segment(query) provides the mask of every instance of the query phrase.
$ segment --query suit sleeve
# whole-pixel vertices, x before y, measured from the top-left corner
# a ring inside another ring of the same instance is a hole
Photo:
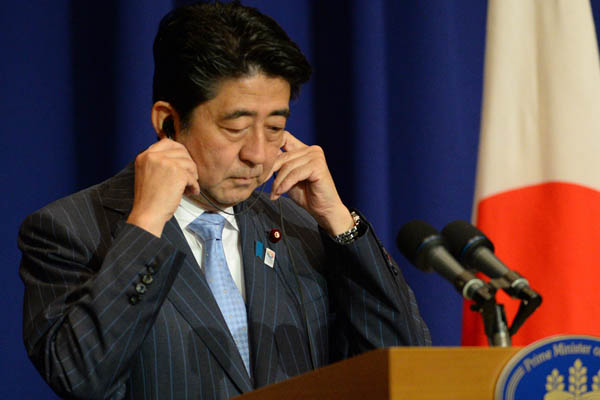
[[[26,218],[19,232],[19,246],[23,254],[19,272],[25,285],[24,317],[23,328],[25,345],[29,356],[42,376],[59,395],[68,398],[120,398],[124,396],[129,367],[153,322],[185,257],[168,243],[133,225],[123,224],[113,238],[108,239],[91,220],[83,230],[80,224],[71,223],[73,212],[68,214],[58,207],[48,207]]]
[[[333,359],[343,359],[376,348],[395,346],[411,346],[432,345],[429,331],[419,312],[415,296],[404,279],[399,268],[378,239],[369,223],[361,214],[361,219],[367,225],[365,233],[348,245],[337,244],[328,234],[321,230],[321,234],[328,260],[327,277],[329,289],[331,308],[335,315],[332,343]]]

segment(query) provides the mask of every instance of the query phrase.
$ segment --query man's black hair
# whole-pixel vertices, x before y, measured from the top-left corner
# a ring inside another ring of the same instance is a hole
[[[229,3],[197,3],[174,9],[161,20],[153,47],[155,67],[153,82],[153,102],[162,100],[170,103],[180,116],[183,129],[187,126],[192,110],[198,105],[213,98],[217,95],[218,86],[223,80],[248,76],[258,73],[285,79],[291,86],[291,99],[298,95],[301,85],[309,79],[311,72],[311,67],[299,48],[273,19],[250,7],[242,6],[238,1]]]

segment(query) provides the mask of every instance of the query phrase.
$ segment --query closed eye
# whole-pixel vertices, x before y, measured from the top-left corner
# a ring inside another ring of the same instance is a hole
[[[228,127],[224,127],[222,128],[228,132],[228,133],[235,134],[240,134],[244,132],[247,128],[236,128]]]

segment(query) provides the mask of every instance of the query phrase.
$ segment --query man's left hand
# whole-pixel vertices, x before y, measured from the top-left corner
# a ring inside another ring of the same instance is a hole
[[[353,226],[354,221],[347,207],[342,203],[335,186],[333,179],[327,166],[323,150],[318,146],[307,146],[285,130],[283,140],[282,151],[274,163],[271,173],[278,172],[272,186],[271,200],[275,200],[285,193],[300,206],[307,210],[315,219],[320,226],[333,236],[343,233]]]

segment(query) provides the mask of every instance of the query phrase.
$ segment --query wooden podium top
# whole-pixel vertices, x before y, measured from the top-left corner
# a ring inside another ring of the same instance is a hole
[[[493,399],[495,382],[502,369],[511,357],[519,351],[522,347],[498,348],[476,347],[415,347],[403,348],[399,347],[373,351],[287,380],[238,397],[239,400],[298,399],[357,399],[361,400],[382,399],[445,399],[478,400]]]

